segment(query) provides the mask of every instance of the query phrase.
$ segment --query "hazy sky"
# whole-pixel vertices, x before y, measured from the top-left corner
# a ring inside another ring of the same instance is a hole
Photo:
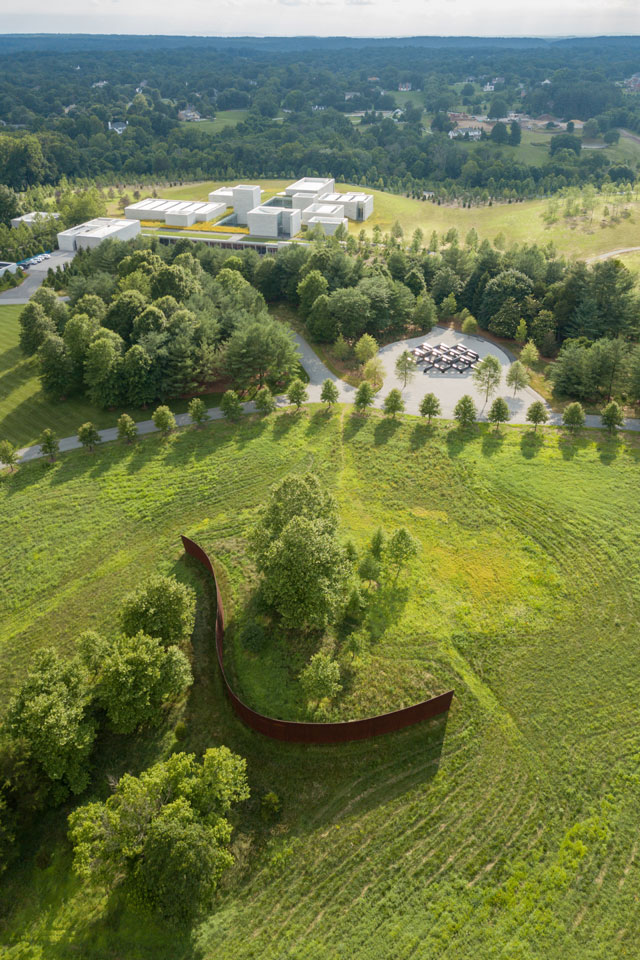
[[[302,35],[401,36],[413,35],[534,36],[640,34],[640,0],[462,0],[182,0],[178,4],[154,0],[34,0],[18,5],[14,0],[0,0],[2,32],[72,32],[213,35]]]

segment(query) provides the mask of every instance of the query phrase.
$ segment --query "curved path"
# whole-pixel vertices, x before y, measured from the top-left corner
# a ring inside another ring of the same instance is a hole
[[[586,263],[589,264],[614,258],[624,254],[631,253],[640,252],[640,246],[634,246],[632,247],[620,248],[584,259]]]
[[[464,335],[455,331],[437,326],[429,334],[388,344],[378,351],[387,372],[384,387],[376,397],[373,407],[381,409],[386,394],[393,387],[401,388],[408,414],[419,415],[419,403],[426,392],[434,392],[441,401],[443,419],[452,419],[454,406],[461,395],[467,392],[473,397],[479,412],[478,419],[486,422],[486,411],[482,396],[475,390],[470,373],[429,373],[426,377],[419,369],[411,383],[404,388],[395,373],[395,362],[401,352],[422,342],[454,344],[464,342],[483,357],[489,354],[497,355],[505,374],[512,360],[505,350],[481,336]],[[328,378],[339,388],[339,403],[353,404],[356,389],[332,373],[304,339],[294,331],[293,336],[300,351],[302,364],[309,377],[307,388],[310,402],[320,402],[322,383]],[[552,411],[544,399],[530,387],[513,397],[500,390],[510,408],[512,424],[526,424],[526,408],[535,400],[542,400],[549,414],[549,425],[558,426],[562,424],[561,414]],[[19,449],[19,462],[24,463],[44,456],[38,444]],[[77,436],[60,439],[60,453],[81,448]],[[157,431],[152,419],[137,422],[139,435],[146,435]],[[102,442],[117,440],[117,426],[99,431]],[[192,421],[188,414],[175,414],[177,427],[191,426]],[[586,427],[601,428],[600,416],[586,415]],[[625,430],[640,431],[640,419],[628,419],[625,423]],[[207,412],[211,420],[224,419],[220,408],[210,408]],[[244,413],[256,412],[254,402],[243,403]],[[279,408],[289,405],[286,397],[280,396],[275,399]]]
[[[224,643],[225,623],[224,608],[213,565],[205,550],[186,536],[182,536],[182,542],[186,553],[201,563],[212,579],[216,594],[216,620],[215,631],[217,659],[225,690],[234,711],[250,728],[270,738],[291,743],[324,744],[334,744],[366,739],[386,733],[394,732],[428,719],[441,715],[449,710],[454,691],[452,690],[405,708],[357,720],[330,722],[287,721],[261,714],[244,703],[232,689],[224,669]]]

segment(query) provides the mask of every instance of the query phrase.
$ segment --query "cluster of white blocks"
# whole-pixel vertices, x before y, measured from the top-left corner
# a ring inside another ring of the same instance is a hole
[[[188,227],[197,222],[207,222],[219,216],[226,211],[228,205],[224,202],[208,202],[167,200],[156,198],[148,198],[127,206],[124,211],[126,218],[139,221],[144,220],[165,222],[169,226],[175,226]]]
[[[236,224],[248,226],[250,236],[274,239],[295,237],[303,225],[313,227],[320,226],[326,235],[333,235],[341,224],[346,226],[348,219],[359,221],[367,219],[373,213],[373,196],[363,193],[335,193],[335,179],[306,177],[292,184],[263,204],[260,203],[261,191],[258,186],[242,185],[218,188],[209,194],[209,201],[213,202],[222,200],[234,209]]]
[[[132,239],[140,233],[140,222],[136,220],[127,220],[107,218],[97,218],[82,224],[78,225],[57,234],[59,249],[63,251],[72,251],[79,249],[98,246],[104,239],[115,239],[123,241]]]

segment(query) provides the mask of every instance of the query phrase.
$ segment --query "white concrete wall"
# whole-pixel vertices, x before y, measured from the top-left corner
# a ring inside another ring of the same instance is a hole
[[[254,236],[277,239],[279,235],[279,226],[282,210],[278,208],[272,208],[256,207],[248,212],[247,217],[247,224],[249,228],[250,235]]]
[[[283,231],[288,237],[292,237],[298,234],[301,229],[301,211],[296,209],[287,209],[282,211],[282,221]]]
[[[374,199],[372,195],[366,195],[365,199],[363,202],[363,212],[362,219],[365,220],[369,218],[373,214],[374,206]]]
[[[185,227],[193,225],[196,220],[196,213],[192,210],[191,212],[181,213],[167,213],[164,217],[164,222],[169,226],[180,226]]]
[[[320,226],[326,236],[332,236],[341,224],[347,227],[348,223],[346,218],[314,216],[308,222],[309,230],[313,230],[315,226]]]
[[[247,216],[249,211],[260,205],[261,193],[260,187],[256,185],[246,185],[242,184],[233,188],[233,205],[238,225],[247,225]]]

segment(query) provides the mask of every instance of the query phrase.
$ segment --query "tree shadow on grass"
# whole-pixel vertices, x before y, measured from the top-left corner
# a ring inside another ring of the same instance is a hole
[[[505,438],[505,434],[499,430],[491,429],[483,433],[481,449],[484,457],[491,457],[500,452],[503,446]]]
[[[297,424],[305,414],[303,410],[293,411],[284,411],[279,413],[274,420],[272,433],[275,440],[279,439],[287,434],[291,428]]]
[[[451,429],[446,432],[445,437],[448,452],[451,457],[455,457],[462,454],[467,444],[478,437],[477,427],[474,425],[469,427],[464,427],[458,426]]]
[[[538,455],[544,444],[544,434],[530,429],[521,434],[520,444],[521,454],[527,459],[532,459]]]
[[[418,422],[414,427],[409,438],[409,445],[412,450],[418,450],[425,446],[427,442],[435,436],[437,431],[437,426],[433,423]]]
[[[372,642],[379,640],[390,626],[400,619],[409,597],[409,588],[405,585],[392,582],[382,585],[378,590],[371,592],[366,615],[366,625]]]
[[[394,437],[397,431],[402,426],[401,421],[395,418],[386,417],[378,421],[374,429],[374,444],[377,446],[385,444]]]
[[[587,448],[591,442],[589,438],[583,434],[573,433],[566,431],[561,437],[558,444],[561,454],[564,460],[571,460],[581,451]]]
[[[306,432],[307,436],[314,436],[321,432],[330,421],[335,413],[335,408],[322,407],[314,412],[309,421]]]
[[[624,449],[624,443],[621,437],[615,435],[606,435],[601,444],[598,444],[598,449],[600,461],[605,465],[609,465],[617,459]]]
[[[345,418],[343,436],[344,440],[347,442],[355,438],[360,431],[369,422],[369,417],[353,411],[349,416]]]

